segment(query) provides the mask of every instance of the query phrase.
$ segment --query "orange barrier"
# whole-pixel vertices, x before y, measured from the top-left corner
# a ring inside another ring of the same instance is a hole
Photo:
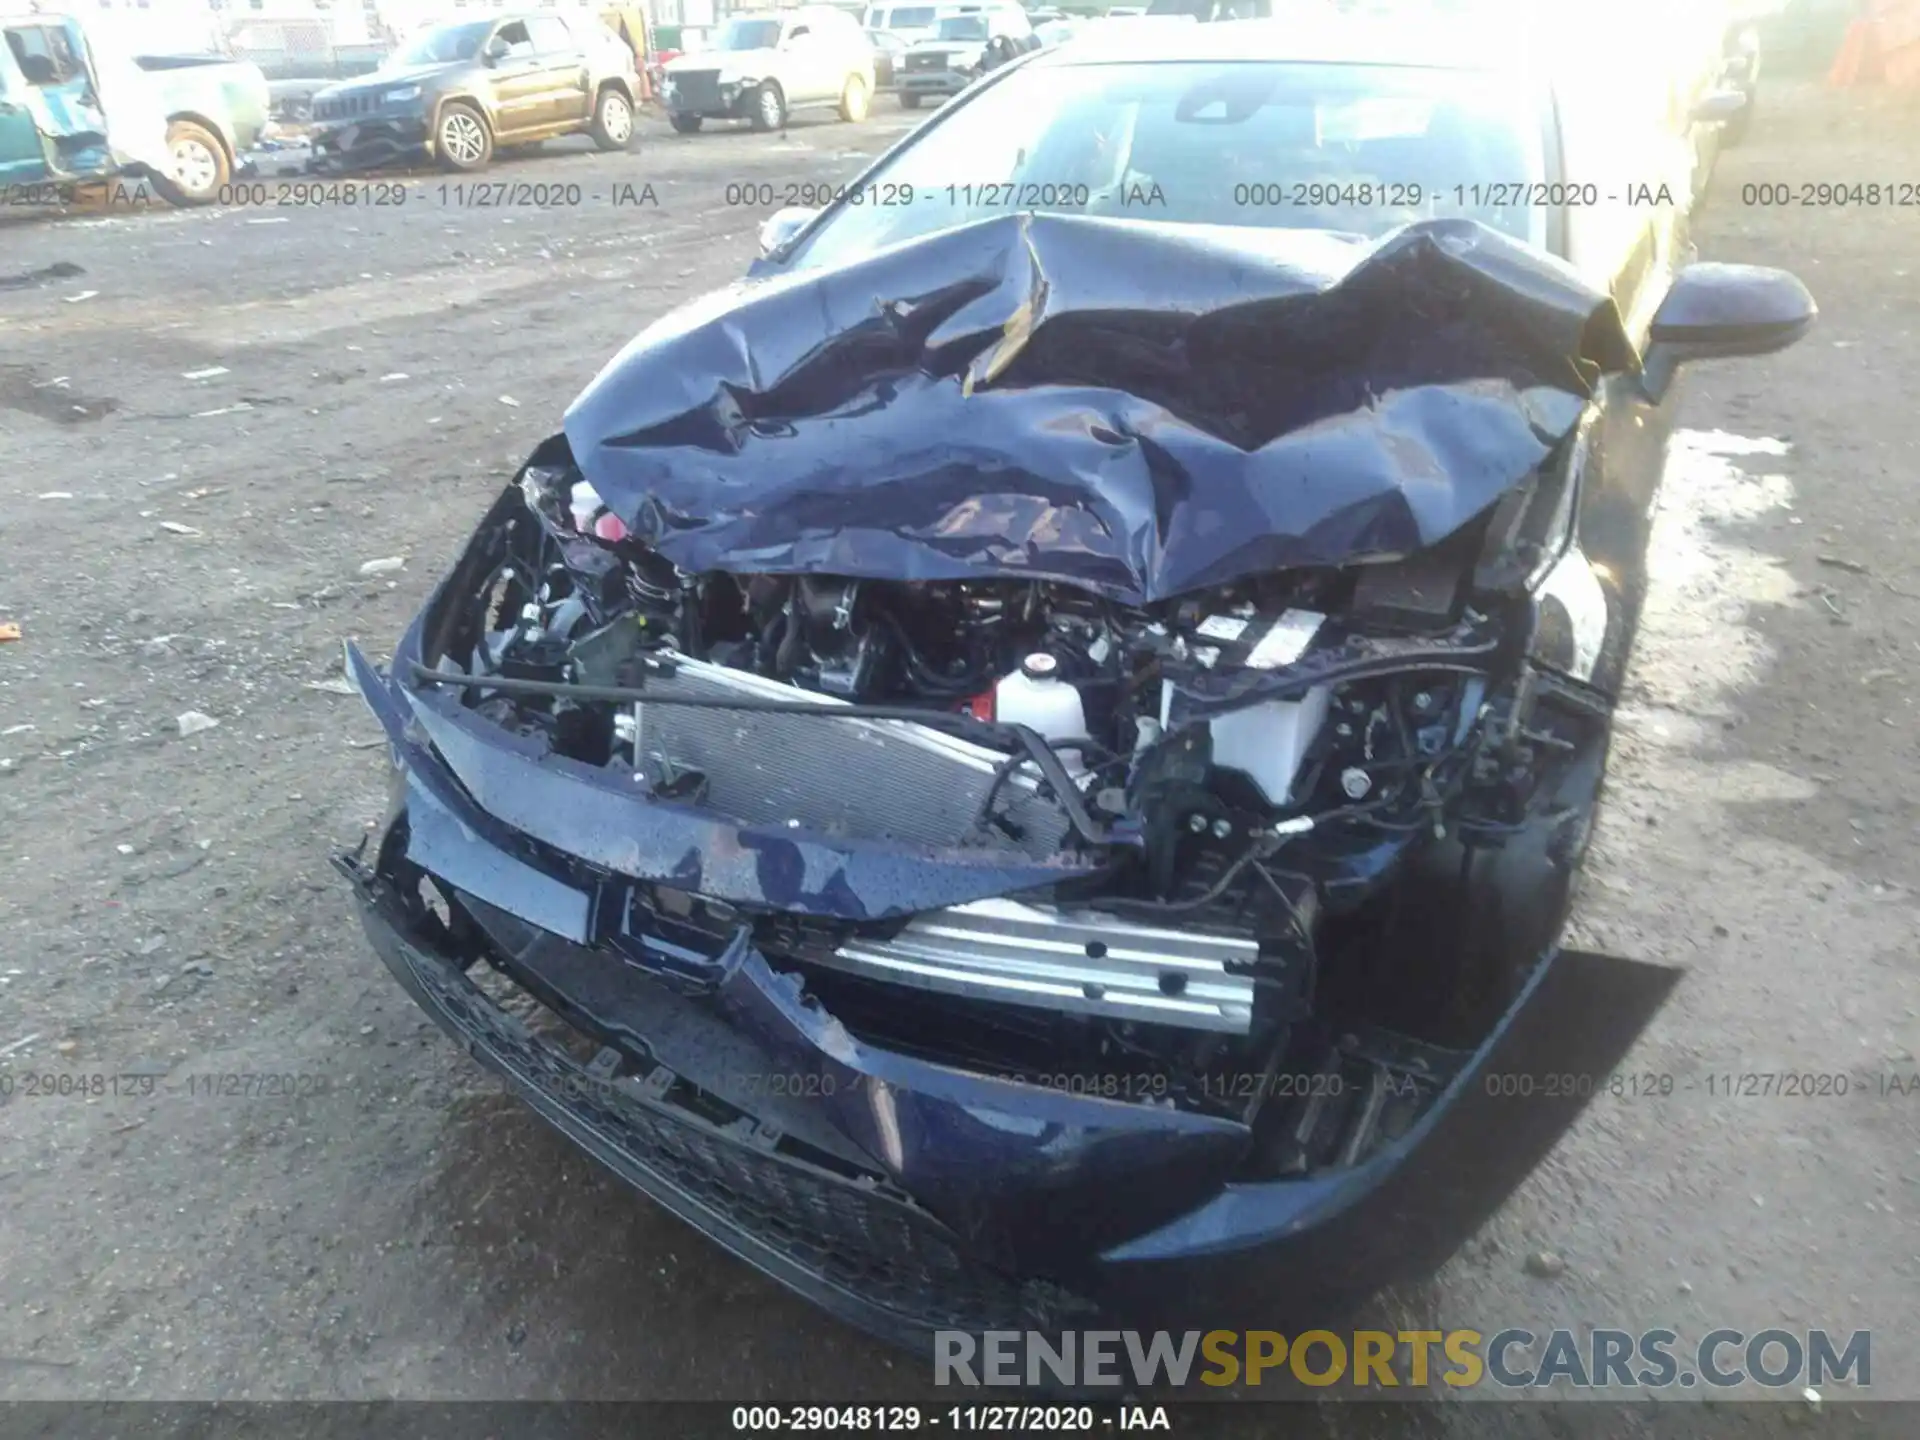
[[[1835,86],[1880,83],[1902,87],[1920,86],[1920,0],[1875,0],[1870,16],[1850,23],[1826,81]]]

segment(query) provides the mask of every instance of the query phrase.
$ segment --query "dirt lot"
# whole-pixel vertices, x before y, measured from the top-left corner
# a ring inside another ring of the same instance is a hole
[[[823,1319],[620,1187],[506,1098],[420,1017],[368,951],[327,857],[380,813],[384,782],[373,722],[336,686],[343,635],[384,653],[487,501],[597,367],[652,316],[744,268],[764,205],[728,206],[726,184],[835,179],[906,127],[892,109],[860,127],[798,123],[787,137],[649,135],[637,155],[604,157],[557,145],[490,178],[580,188],[579,204],[473,208],[420,177],[406,204],[12,219],[0,226],[0,272],[82,267],[0,294],[0,616],[24,632],[0,652],[0,1070],[15,1083],[0,1100],[0,1397],[878,1398],[917,1391],[921,1367]],[[1635,1070],[1693,1076],[1793,1070],[1851,1075],[1848,1098],[1602,1100],[1495,1222],[1429,1286],[1379,1302],[1386,1315],[1442,1325],[1873,1328],[1875,1394],[1920,1399],[1920,1097],[1865,1093],[1872,1077],[1919,1072],[1920,767],[1915,766],[1920,422],[1906,379],[1920,364],[1920,210],[1743,205],[1743,183],[1899,179],[1913,118],[1808,90],[1780,91],[1722,170],[1699,237],[1703,255],[1794,267],[1823,306],[1817,333],[1787,354],[1690,375],[1658,545],[1659,576],[1578,928],[1585,942],[1692,972],[1633,1058]],[[24,1076],[157,1076],[153,1096],[26,1096]],[[292,1099],[195,1094],[224,1073],[308,1076]],[[1564,1258],[1557,1278],[1526,1273],[1538,1250]],[[186,711],[219,723],[183,736]]]

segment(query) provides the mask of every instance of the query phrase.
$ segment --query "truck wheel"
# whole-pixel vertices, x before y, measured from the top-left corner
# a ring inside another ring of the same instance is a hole
[[[786,121],[787,109],[783,94],[777,85],[772,82],[765,82],[756,91],[751,119],[752,127],[757,131],[766,132],[783,128]]]
[[[916,110],[920,108],[921,96],[914,92],[902,92],[900,96],[900,103],[902,108],[908,110]]]
[[[204,126],[188,121],[176,121],[169,125],[165,139],[171,168],[168,174],[154,177],[154,186],[170,204],[182,207],[204,205],[212,202],[232,176],[224,144]]]
[[[493,152],[493,137],[484,117],[476,107],[466,101],[453,101],[442,108],[435,130],[435,151],[442,165],[456,172],[480,171],[490,162]]]
[[[839,106],[839,115],[844,122],[854,123],[864,120],[868,112],[869,104],[868,88],[862,77],[855,75],[846,80]]]
[[[597,100],[590,134],[595,144],[601,151],[616,151],[626,149],[632,137],[633,123],[632,107],[624,94],[614,86],[608,85],[601,90]]]
[[[703,117],[696,114],[683,114],[675,113],[670,115],[670,124],[676,133],[687,135],[698,133],[702,128]]]

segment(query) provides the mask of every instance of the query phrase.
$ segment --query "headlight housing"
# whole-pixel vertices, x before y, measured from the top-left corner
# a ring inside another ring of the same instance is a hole
[[[383,92],[381,99],[384,105],[403,104],[417,99],[422,92],[419,84],[394,88]]]
[[[1576,536],[1576,517],[1581,477],[1588,454],[1590,429],[1582,424],[1538,541],[1538,558],[1526,583],[1535,605],[1535,628],[1528,647],[1531,661],[1586,683],[1593,683],[1612,630],[1613,608],[1601,575],[1583,552]]]

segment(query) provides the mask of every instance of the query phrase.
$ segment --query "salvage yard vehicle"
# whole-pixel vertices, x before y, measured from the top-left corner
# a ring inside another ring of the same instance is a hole
[[[139,55],[134,62],[148,77],[167,121],[166,142],[170,163],[167,178],[186,203],[204,204],[215,201],[264,134],[271,116],[270,86],[257,64],[216,55]]]
[[[879,93],[897,89],[899,65],[908,47],[906,42],[891,31],[872,30],[865,32],[873,48],[874,82],[875,93]]]
[[[602,151],[624,150],[632,140],[634,108],[645,91],[631,46],[595,18],[532,12],[440,25],[424,31],[371,74],[320,90],[313,99],[312,168],[318,171],[360,170],[398,162],[431,160],[454,172],[485,169],[498,149],[575,133],[587,133]]]
[[[883,30],[896,36],[907,46],[935,36],[940,21],[955,15],[978,13],[990,4],[1007,4],[1010,0],[936,0],[936,3],[897,5],[869,5],[862,22],[866,31]]]
[[[844,121],[855,122],[865,118],[875,88],[874,47],[851,13],[825,5],[739,15],[727,20],[710,49],[666,63],[661,94],[676,133],[696,134],[707,120],[748,120],[756,131],[782,129],[792,112],[830,107]]]
[[[345,665],[391,743],[392,808],[378,836],[340,858],[374,948],[423,1009],[571,1140],[722,1246],[848,1321],[910,1345],[941,1329],[1229,1328],[1314,1318],[1439,1265],[1541,1159],[1669,994],[1673,970],[1561,946],[1571,884],[1586,851],[1645,585],[1648,532],[1680,365],[1784,348],[1814,322],[1812,298],[1784,271],[1686,261],[1683,205],[1589,203],[1610,162],[1643,177],[1687,168],[1600,78],[1562,77],[1514,37],[1333,17],[1314,23],[1227,22],[1068,43],[1007,64],[890,150],[820,214],[775,217],[749,279],[656,321],[603,369],[493,504],[382,670],[349,644]]]
[[[1040,46],[1023,10],[1013,6],[989,6],[975,13],[941,19],[934,36],[910,46],[901,62],[900,97],[903,108],[916,109],[926,99],[954,96],[987,71]]]
[[[37,14],[0,19],[7,44],[0,48],[0,185],[14,196],[116,178],[151,179],[156,190],[173,205],[211,202],[233,175],[238,158],[254,146],[266,124],[269,106],[267,81],[253,63],[201,56],[131,56],[122,52],[101,25],[72,16]]]

